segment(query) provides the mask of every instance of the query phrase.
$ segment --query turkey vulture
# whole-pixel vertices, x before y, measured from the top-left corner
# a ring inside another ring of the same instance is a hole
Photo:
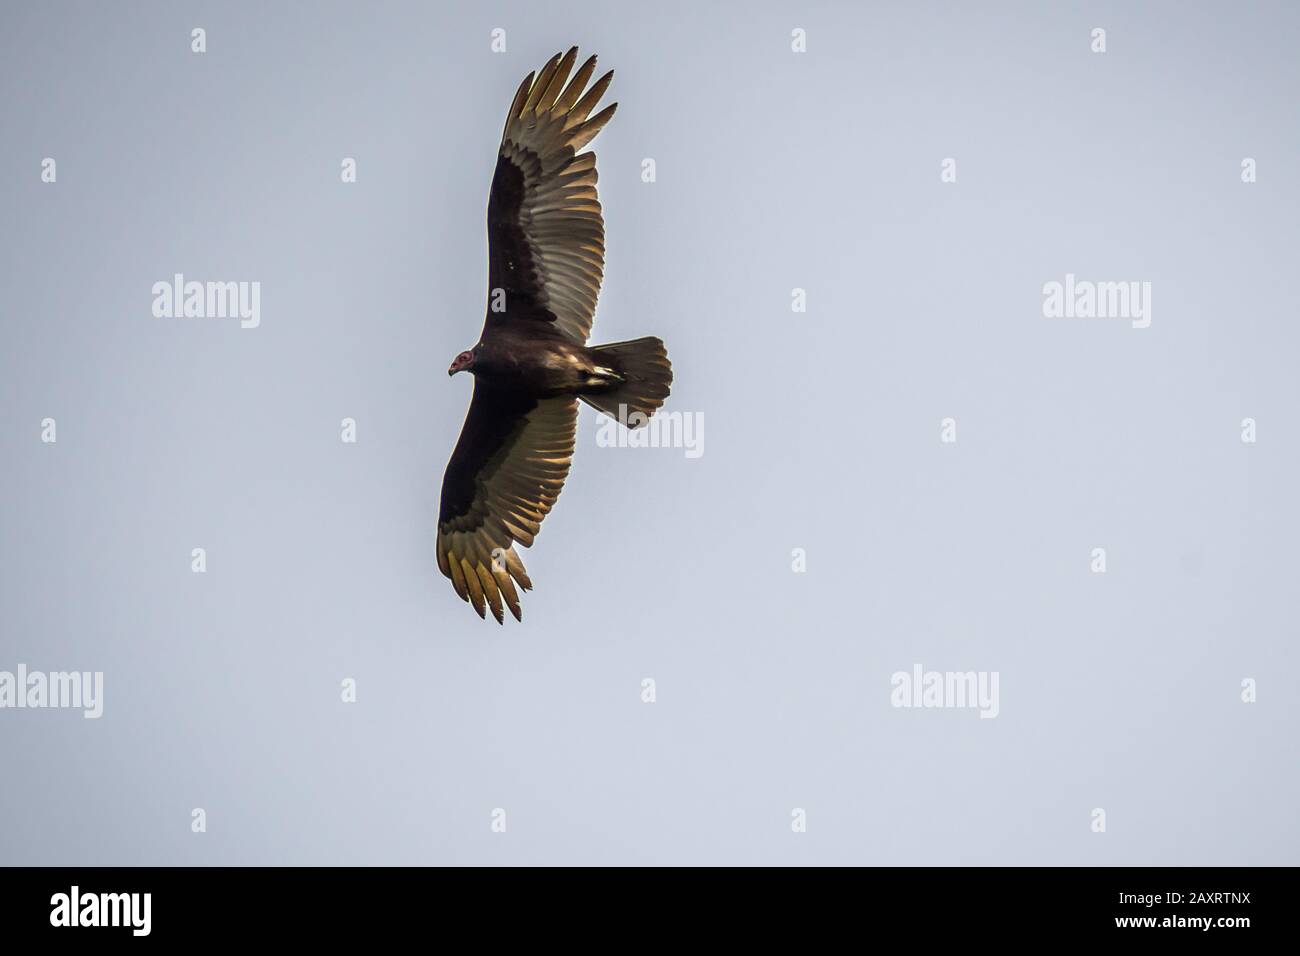
[[[631,428],[643,425],[668,396],[673,373],[662,341],[654,336],[599,346],[587,345],[603,273],[604,233],[594,152],[582,151],[613,116],[617,103],[590,115],[612,80],[612,70],[587,88],[597,60],[593,55],[569,79],[578,55],[576,46],[524,79],[508,109],[487,206],[489,307],[478,343],[455,357],[448,375],[467,370],[476,378],[466,420],[444,475],[437,535],[437,563],[458,594],[484,618],[486,608],[503,624],[503,603],[518,621],[522,619],[516,584],[528,591],[532,584],[513,545],[530,546],[564,485],[573,455],[579,399]]]

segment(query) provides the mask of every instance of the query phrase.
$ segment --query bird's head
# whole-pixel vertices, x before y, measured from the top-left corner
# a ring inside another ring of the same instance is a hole
[[[466,350],[458,354],[450,365],[448,372],[449,376],[463,370],[473,370],[475,359],[475,350]]]

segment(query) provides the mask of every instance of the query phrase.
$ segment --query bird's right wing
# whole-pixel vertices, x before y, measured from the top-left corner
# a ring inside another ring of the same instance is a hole
[[[540,399],[476,382],[472,401],[459,439],[444,476],[437,536],[437,558],[440,571],[451,580],[458,596],[471,603],[482,618],[488,606],[499,623],[503,621],[503,600],[518,621],[522,616],[514,581],[526,590],[532,586],[513,544],[530,546],[563,487],[572,460],[577,417],[577,400],[571,397]]]
[[[531,72],[518,89],[507,115],[488,205],[489,269],[489,308],[484,335],[501,315],[552,323],[570,339],[585,344],[590,332],[603,275],[604,241],[602,210],[597,196],[594,152],[579,152],[611,118],[618,104],[612,104],[595,115],[589,116],[613,77],[609,71],[583,93],[595,69],[596,57],[589,58],[566,85],[577,55],[576,46],[562,57],[557,53],[535,77]],[[498,311],[496,297],[505,294],[505,311]]]

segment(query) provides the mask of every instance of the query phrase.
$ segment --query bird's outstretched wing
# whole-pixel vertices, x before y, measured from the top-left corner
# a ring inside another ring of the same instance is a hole
[[[519,87],[507,116],[488,205],[489,263],[489,306],[484,334],[489,334],[494,321],[505,315],[550,322],[570,338],[585,344],[591,327],[603,274],[604,236],[601,207],[597,197],[595,155],[590,151],[578,153],[614,115],[616,103],[590,116],[614,75],[609,71],[583,92],[595,69],[596,57],[589,58],[569,80],[577,54],[576,46],[562,56],[556,54],[535,78],[531,72]],[[500,310],[499,295],[505,294],[504,312]]]
[[[532,585],[513,546],[515,542],[529,547],[563,487],[572,459],[577,416],[577,399],[566,397],[540,399],[476,382],[468,415],[444,477],[437,537],[437,562],[461,598],[471,603],[482,618],[489,607],[498,622],[503,622],[503,601],[518,621],[521,613],[515,582],[527,591]]]

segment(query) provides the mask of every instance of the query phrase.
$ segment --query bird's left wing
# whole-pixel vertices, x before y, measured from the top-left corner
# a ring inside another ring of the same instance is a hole
[[[591,56],[569,80],[577,54],[576,46],[562,57],[557,53],[535,78],[531,72],[519,87],[507,115],[488,205],[489,271],[489,307],[484,335],[502,315],[548,322],[574,341],[585,344],[591,328],[604,267],[604,233],[594,152],[582,150],[615,113],[616,103],[590,115],[612,79],[611,71],[587,88],[597,60]],[[500,309],[496,297],[505,296],[504,310]]]
[[[503,621],[503,601],[518,621],[522,617],[515,582],[527,591],[532,585],[513,545],[530,546],[561,490],[572,462],[577,416],[577,399],[566,397],[540,399],[476,382],[468,415],[444,477],[437,537],[437,557],[440,571],[451,580],[458,595],[472,604],[482,618],[489,607],[499,623]]]

